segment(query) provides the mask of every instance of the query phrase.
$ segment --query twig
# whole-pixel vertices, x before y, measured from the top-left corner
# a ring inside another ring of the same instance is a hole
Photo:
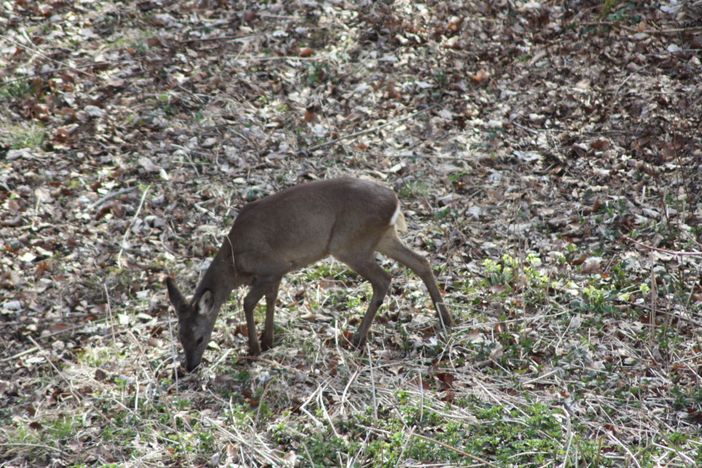
[[[72,381],[65,377],[64,375],[58,368],[50,358],[50,355],[46,355],[46,360],[49,364],[52,369],[56,372],[57,376],[67,384],[68,390],[73,396],[76,402],[80,402],[84,399],[76,393]],[[31,341],[34,346],[40,350],[44,350],[34,339],[31,335],[27,335],[27,339]]]
[[[616,27],[630,32],[648,34],[664,34],[686,32],[702,31],[702,26],[696,26],[680,28],[670,28],[654,29],[650,28],[642,30],[613,21],[594,21],[592,22],[585,22],[579,23],[583,26],[603,26]]]
[[[116,336],[114,326],[114,322],[112,313],[111,304],[109,293],[106,283],[103,283],[103,287],[105,292],[106,298],[106,304],[108,315],[108,319],[110,327],[112,337],[113,341],[113,345],[116,345]]]
[[[698,327],[702,328],[702,322],[697,321],[691,318],[686,317],[675,313],[664,310],[659,309],[654,311],[650,305],[644,304],[632,304],[629,302],[622,300],[616,300],[617,303],[627,306],[644,309],[653,312],[651,313],[662,314],[667,315],[675,319],[683,321],[694,325]]]
[[[328,412],[324,403],[323,396],[324,389],[322,387],[317,396],[317,402],[322,411],[323,414],[327,420],[335,436],[339,438],[339,434],[335,428],[334,424]],[[326,382],[324,385],[326,386]]]
[[[410,434],[413,436],[438,445],[444,448],[481,463],[486,466],[495,467],[498,466],[484,459],[459,449],[447,444],[443,442],[417,433]]]
[[[544,374],[540,375],[521,383],[522,385],[526,385],[531,384],[544,379],[551,376],[552,375],[557,373],[561,370],[558,368],[556,368]]]
[[[654,266],[652,264],[650,278],[651,284],[650,289],[651,313],[649,314],[650,320],[650,331],[649,335],[650,339],[650,346],[653,347],[655,339],[655,326],[656,322],[657,302],[657,298],[658,294],[657,289],[657,285]]]
[[[417,374],[419,381],[420,404],[419,407],[419,421],[423,421],[425,396],[423,379],[422,378],[421,371],[417,369]]]
[[[311,413],[306,409],[307,404],[314,398],[316,397],[317,393],[321,391],[321,386],[318,386],[317,388],[300,407],[299,409],[312,419],[319,427],[324,427],[324,424]]]
[[[680,28],[670,28],[655,30],[657,29],[648,29],[641,31],[637,31],[641,33],[652,34],[667,34],[672,33],[689,32],[702,31],[701,25],[696,27]]]
[[[570,415],[567,409],[563,412],[566,419],[566,430],[567,442],[565,454],[563,459],[563,463],[560,466],[564,468],[568,466],[568,459],[573,437],[572,427]]]
[[[91,208],[96,209],[105,203],[115,198],[125,194],[130,193],[139,187],[129,187],[125,188],[112,192],[111,192],[104,196],[94,203]]]
[[[139,215],[144,203],[146,195],[150,189],[151,185],[148,185],[144,191],[141,198],[138,208],[127,228],[123,236],[122,240],[120,244],[120,250],[118,254],[116,262],[118,267],[121,267],[121,258],[124,251],[124,246],[129,236],[131,229]]]
[[[410,429],[409,431],[404,438],[405,439],[402,446],[400,453],[397,459],[398,461],[403,460],[403,457],[407,447],[413,435],[416,428],[414,424]]]
[[[618,445],[622,448],[631,459],[636,466],[636,467],[641,468],[641,466],[636,458],[630,450],[611,432],[609,431],[605,431],[606,434]]]
[[[255,442],[252,438],[243,437],[235,425],[227,425],[235,432],[233,432],[222,426],[221,422],[205,416],[205,421],[215,427],[217,431],[227,436],[241,447],[245,447],[251,451],[255,452],[259,456],[264,459],[273,466],[278,466],[281,461],[277,451],[268,446],[264,446],[265,450],[262,450]],[[245,460],[244,456],[241,460]]]
[[[410,432],[408,435],[422,439],[428,442],[433,443],[453,452],[476,461],[480,463],[484,466],[496,467],[497,465],[475,455],[469,453],[438,440],[414,432]],[[387,435],[391,435],[390,431],[373,427],[363,425],[359,425],[370,432],[374,432]]]
[[[376,388],[374,374],[373,369],[372,356],[371,358],[370,348],[366,342],[366,348],[368,356],[369,362],[370,377],[371,383],[372,396],[372,400],[374,419],[377,420],[378,418],[378,411],[377,413],[378,408]]]
[[[643,243],[623,234],[622,238],[642,247],[646,249],[660,252],[675,256],[683,256],[702,257],[702,252],[692,251],[677,251],[653,246]]]
[[[43,444],[29,443],[16,443],[4,442],[0,443],[0,447],[18,447],[39,448],[46,449],[60,453],[63,456],[67,456],[68,453],[59,448]]]
[[[25,355],[30,354],[39,350],[38,346],[34,346],[32,347],[24,350],[12,356],[1,359],[0,362],[8,362],[13,361]]]
[[[357,377],[359,373],[359,369],[356,369],[349,380],[342,393],[342,394],[340,402],[341,408],[341,414],[343,415],[345,411],[345,404],[344,404],[347,399],[347,394],[350,387]]]
[[[41,57],[45,60],[62,65],[65,69],[69,69],[77,72],[90,78],[95,78],[96,76],[92,73],[84,71],[82,69],[70,66],[66,63],[55,59],[39,51],[40,50],[36,47],[29,46],[17,41],[6,35],[0,35],[0,37],[27,51],[31,51],[37,56]]]
[[[308,57],[294,56],[289,55],[285,56],[237,56],[235,60],[245,60],[261,62],[273,61],[284,60],[297,60],[304,61],[319,62],[325,60],[321,57]]]
[[[199,152],[177,144],[172,144],[171,146],[182,151],[183,154],[187,159],[194,171],[197,176],[201,175],[197,167],[191,157],[190,158],[190,153],[193,152],[200,155],[205,155],[205,152]]]
[[[206,42],[211,41],[215,41],[219,42],[223,41],[236,42],[246,42],[261,35],[236,36],[228,35],[221,35],[219,36],[213,36],[194,38],[183,39],[177,42],[183,43]]]
[[[334,145],[343,141],[355,138],[367,134],[375,132],[391,125],[401,123],[428,111],[435,107],[434,104],[423,109],[417,110],[403,117],[386,122],[383,124],[346,135],[340,137],[308,148],[303,149],[298,151],[298,154],[315,151],[319,149]]]

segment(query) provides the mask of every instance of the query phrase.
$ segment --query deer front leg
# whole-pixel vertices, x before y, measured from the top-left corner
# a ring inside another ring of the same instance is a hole
[[[261,350],[256,333],[255,326],[254,312],[256,305],[265,292],[261,285],[254,282],[244,300],[244,310],[247,324],[249,345],[249,355],[254,356],[260,354]]]

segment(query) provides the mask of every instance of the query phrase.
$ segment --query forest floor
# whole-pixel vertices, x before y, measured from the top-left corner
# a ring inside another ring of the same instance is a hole
[[[0,465],[275,466],[689,466],[702,464],[702,63],[702,3],[698,1],[314,1],[227,2],[162,0],[71,2],[22,0],[0,5]],[[392,262],[380,260],[395,279],[362,353],[349,349],[345,338],[358,327],[371,287],[339,263],[328,260],[285,277],[278,300],[275,347],[255,359],[248,357],[240,290],[221,312],[204,364],[186,377],[174,372],[180,361],[176,321],[162,282],[168,274],[189,294],[244,203],[291,185],[343,174],[375,179],[397,190],[409,225],[404,241],[429,257],[457,324],[445,337],[436,333],[436,317],[421,280]]]

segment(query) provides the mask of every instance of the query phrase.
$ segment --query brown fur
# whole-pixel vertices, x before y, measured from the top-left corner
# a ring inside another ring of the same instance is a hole
[[[353,338],[354,346],[362,347],[376,312],[389,288],[390,276],[374,261],[376,251],[401,263],[418,274],[427,287],[443,327],[451,326],[451,317],[444,304],[429,263],[425,259],[402,244],[396,234],[406,226],[401,212],[393,225],[391,221],[399,203],[393,191],[374,182],[346,177],[298,185],[246,205],[239,214],[231,230],[198,286],[191,301],[186,302],[171,279],[167,280],[169,296],[178,313],[180,339],[185,351],[187,369],[191,370],[198,365],[211,334],[219,309],[226,301],[232,289],[244,284],[251,286],[243,302],[248,329],[249,351],[253,356],[272,346],[274,308],[280,281],[285,274],[332,255],[372,283],[373,295],[361,325]],[[256,303],[265,296],[267,311],[261,345],[256,335],[253,313]]]

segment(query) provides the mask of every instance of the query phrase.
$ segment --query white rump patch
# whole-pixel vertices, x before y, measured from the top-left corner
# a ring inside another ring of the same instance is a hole
[[[390,225],[393,226],[397,223],[399,216],[400,218],[401,213],[400,209],[399,200],[396,207],[396,208],[390,220]]]

